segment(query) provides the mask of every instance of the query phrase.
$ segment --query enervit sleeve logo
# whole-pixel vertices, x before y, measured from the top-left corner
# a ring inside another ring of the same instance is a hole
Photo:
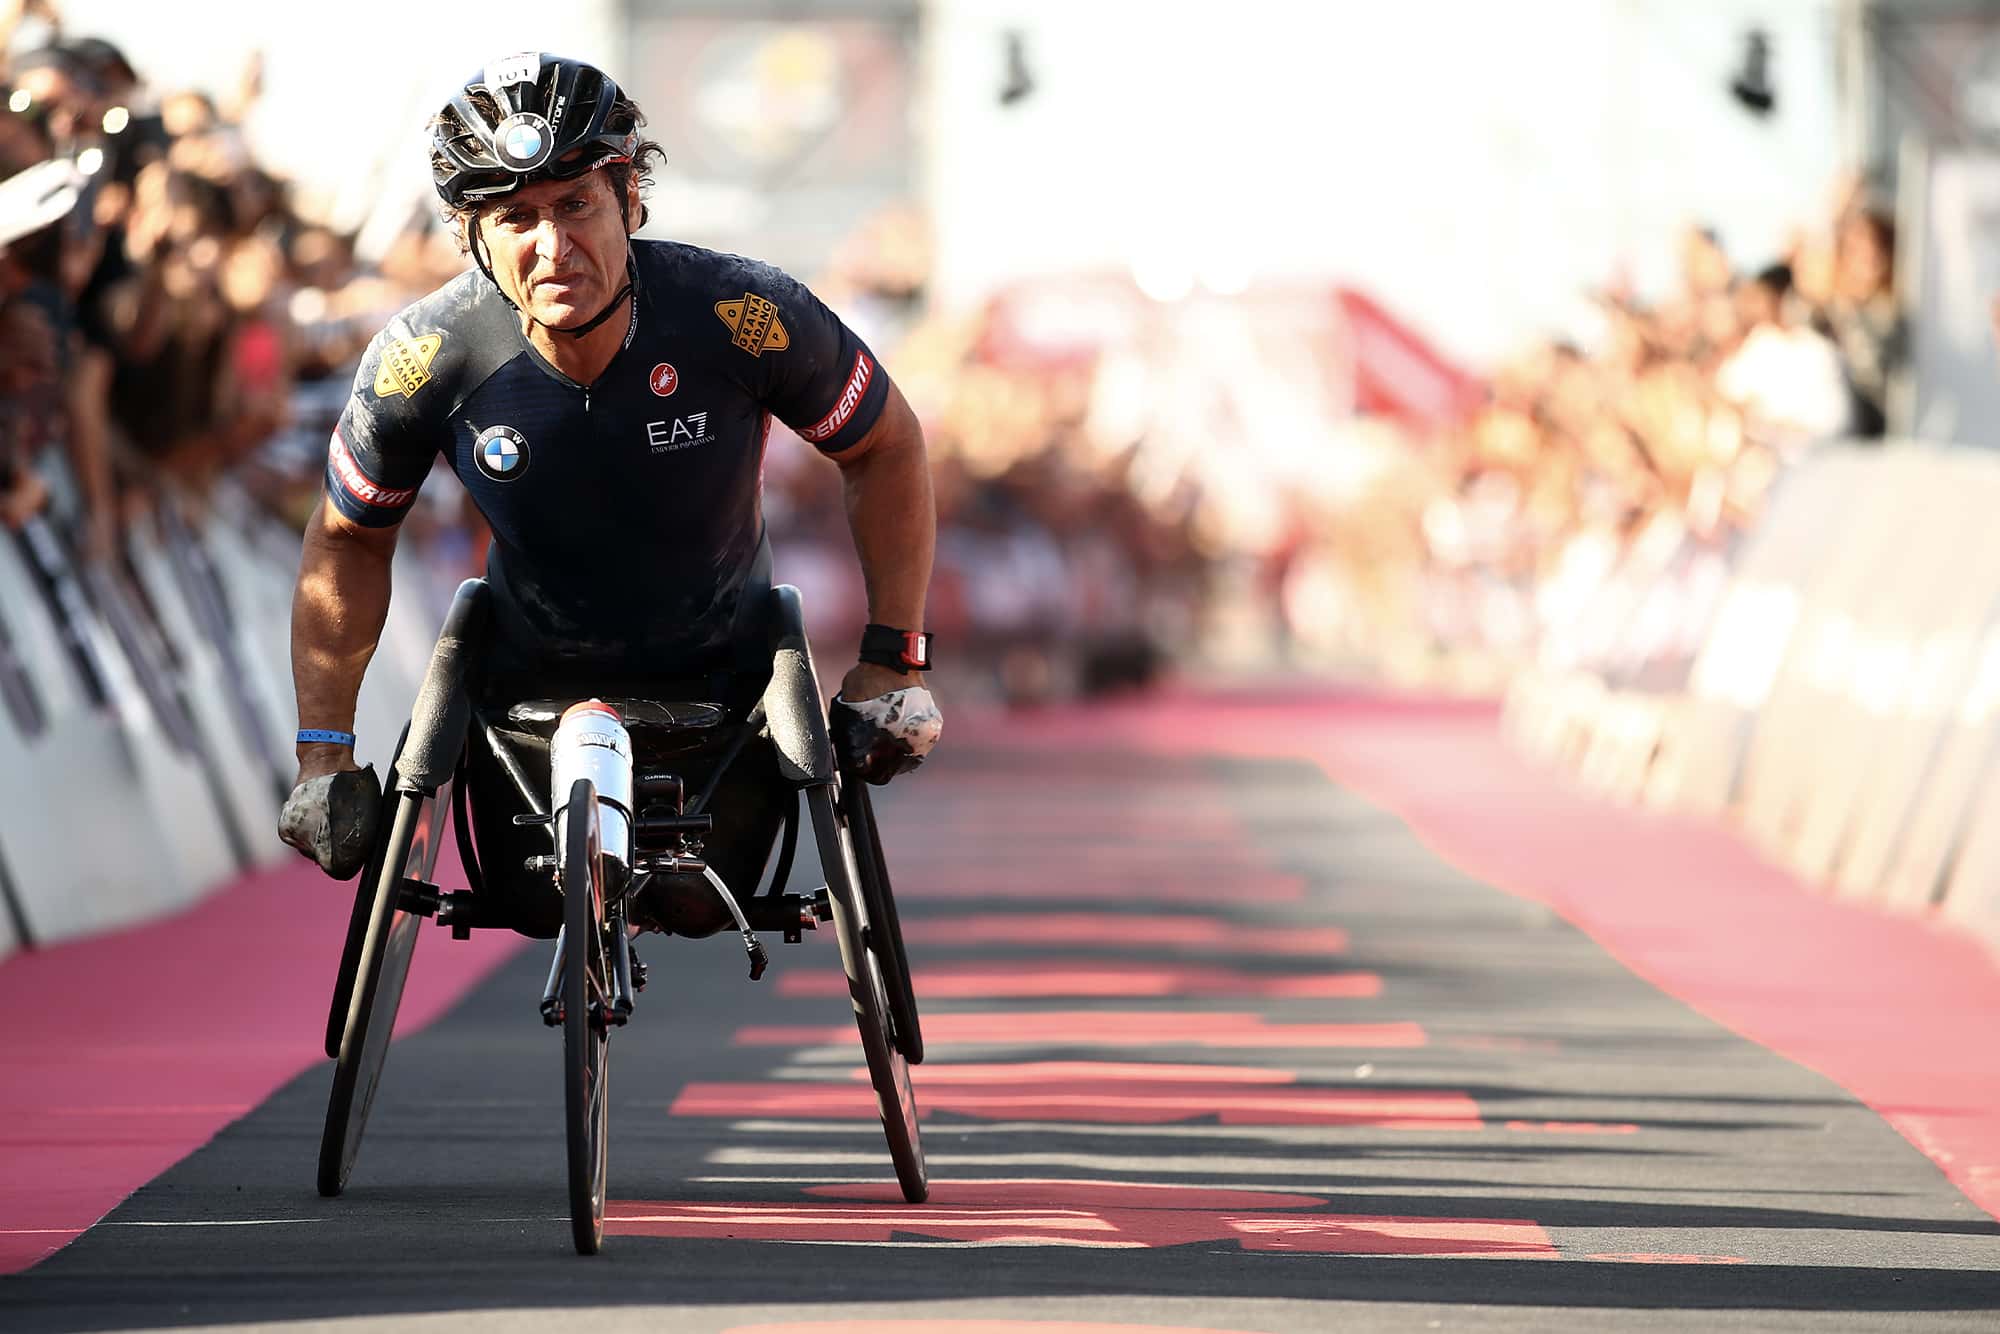
[[[865,351],[857,353],[854,367],[840,396],[831,412],[819,422],[799,433],[807,441],[817,444],[829,439],[850,421],[866,393],[874,372],[874,364]]]
[[[754,356],[760,356],[764,350],[783,351],[789,347],[789,335],[782,323],[777,306],[766,298],[746,292],[743,298],[718,302],[713,309],[732,334],[734,345]]]
[[[373,387],[376,397],[385,398],[395,394],[409,399],[432,378],[429,369],[443,341],[443,334],[428,334],[415,339],[395,338],[383,349]]]
[[[367,477],[353,457],[338,429],[332,435],[329,450],[329,458],[340,485],[355,499],[373,508],[393,509],[408,504],[416,494],[416,487],[394,489],[384,488]]]

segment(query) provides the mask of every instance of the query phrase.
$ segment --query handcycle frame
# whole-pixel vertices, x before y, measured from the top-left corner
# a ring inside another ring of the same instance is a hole
[[[558,808],[543,800],[494,719],[473,703],[468,681],[485,644],[491,595],[485,581],[471,578],[455,595],[387,779],[376,843],[359,883],[329,1015],[326,1048],[336,1067],[319,1160],[320,1193],[338,1196],[346,1187],[384,1062],[421,919],[434,918],[462,940],[474,929],[510,927],[486,893],[461,778],[470,729],[476,725],[528,810],[515,823],[549,828],[552,852],[530,859],[529,869],[552,872],[565,908],[540,1006],[543,1022],[563,1028],[573,1241],[584,1255],[601,1247],[605,1193],[608,1035],[631,1016],[645,976],[633,976],[626,907],[651,873],[703,873],[730,905],[757,979],[767,962],[757,931],[777,931],[791,944],[829,919],[833,923],[882,1123],[903,1194],[914,1204],[928,1194],[920,1131],[906,1065],[923,1059],[920,1022],[867,784],[835,755],[806,640],[798,590],[781,585],[771,590],[771,675],[761,698],[736,724],[701,791],[689,801],[678,776],[627,771],[630,810],[579,778]],[[827,884],[811,894],[787,893],[801,820],[797,798],[786,810],[776,865],[767,890],[737,900],[699,857],[699,837],[714,824],[709,804],[728,769],[760,734],[772,741],[781,782],[803,799]],[[431,882],[448,811],[470,889],[452,892]],[[600,832],[608,810],[632,829],[630,866],[606,856]]]

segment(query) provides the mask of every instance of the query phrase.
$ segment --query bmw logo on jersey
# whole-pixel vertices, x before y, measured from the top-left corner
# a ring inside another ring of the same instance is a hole
[[[474,443],[474,461],[481,474],[494,482],[514,481],[528,471],[530,452],[526,438],[515,428],[505,425],[495,425],[481,432]]]

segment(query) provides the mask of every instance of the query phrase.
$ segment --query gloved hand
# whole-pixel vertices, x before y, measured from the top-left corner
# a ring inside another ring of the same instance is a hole
[[[383,794],[372,764],[365,768],[341,771],[309,778],[297,785],[281,810],[278,830],[283,841],[317,863],[326,874],[337,880],[351,879],[363,868],[373,844]]]
[[[832,739],[843,766],[853,768],[871,785],[886,785],[894,776],[917,769],[941,735],[942,715],[928,689],[915,685],[856,702],[836,694],[828,712]]]

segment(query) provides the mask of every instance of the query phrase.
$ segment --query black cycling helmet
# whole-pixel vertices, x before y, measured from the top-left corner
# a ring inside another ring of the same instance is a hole
[[[432,122],[433,184],[447,207],[462,208],[542,180],[570,180],[603,165],[630,161],[637,150],[642,117],[614,80],[589,63],[532,51],[493,62],[468,80]]]

